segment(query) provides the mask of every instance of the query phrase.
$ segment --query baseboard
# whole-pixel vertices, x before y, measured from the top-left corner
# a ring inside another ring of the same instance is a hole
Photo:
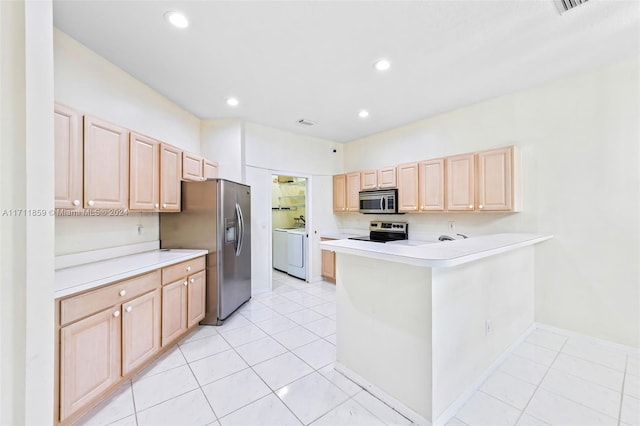
[[[422,426],[432,426],[431,422],[382,390],[374,385],[352,370],[340,363],[336,361],[334,365],[335,370],[339,372],[360,386],[393,409],[416,424]]]
[[[480,376],[464,391],[459,396],[434,422],[434,426],[438,426],[445,425],[462,407],[482,385],[488,377],[492,375],[508,357],[512,354],[516,347],[522,343],[536,328],[536,323],[533,323],[510,344]]]
[[[622,344],[599,338],[574,331],[558,327],[536,322],[535,324],[536,328],[573,338],[607,346],[613,349],[633,354],[640,356],[640,348],[638,348]]]

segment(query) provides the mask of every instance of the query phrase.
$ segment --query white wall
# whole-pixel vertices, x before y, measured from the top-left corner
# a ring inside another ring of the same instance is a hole
[[[236,119],[211,119],[202,121],[200,130],[201,138],[201,152],[204,157],[218,162],[219,168],[219,177],[230,180],[240,182],[245,182],[244,151],[243,124],[242,120]]]
[[[53,415],[53,367],[54,357],[53,322],[54,218],[49,215],[41,216],[23,214],[0,215],[0,424],[51,424]],[[49,211],[53,206],[53,93],[52,3],[44,0],[39,2],[27,1],[0,2],[0,209],[27,209],[32,212]]]
[[[308,217],[309,243],[312,268],[308,273],[310,280],[320,279],[320,270],[319,229],[335,229],[337,225],[335,217],[332,213],[331,176],[342,171],[342,145],[334,142],[300,135],[248,122],[244,125],[244,137],[246,157],[247,177],[246,183],[252,187],[252,248],[253,254],[252,277],[268,277],[271,267],[271,256],[265,256],[265,248],[271,253],[271,182],[273,173],[307,177],[309,182],[305,209]],[[269,282],[254,282],[254,292],[263,291],[271,287]]]
[[[155,91],[62,32],[54,28],[54,66],[55,100],[87,113],[147,135],[200,155],[200,119],[182,109]],[[117,246],[155,241],[159,238],[157,214],[130,213],[128,217],[56,217],[56,254],[61,255]],[[144,233],[138,233],[138,224],[144,225]]]
[[[570,76],[523,91],[490,100],[353,142],[345,145],[345,170],[359,170],[514,144],[521,148],[523,156],[523,211],[516,214],[428,214],[396,216],[410,223],[410,232],[447,233],[447,222],[454,220],[457,232],[476,234],[496,232],[537,232],[555,234],[554,239],[536,247],[536,321],[633,346],[640,346],[640,123],[640,58],[636,57],[588,72]],[[365,229],[372,217],[355,214],[343,214],[337,219],[342,227]]]

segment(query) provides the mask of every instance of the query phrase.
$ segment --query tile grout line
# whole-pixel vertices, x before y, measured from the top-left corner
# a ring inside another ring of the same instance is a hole
[[[547,367],[545,373],[536,386],[534,391],[523,408],[515,424],[517,424],[525,413],[530,403],[540,388],[541,385],[559,356],[560,356],[562,350],[568,341],[568,339],[565,335],[565,340],[562,345],[557,352],[553,360]],[[536,416],[531,416],[533,417],[537,419]],[[535,345],[541,347],[543,346],[537,345]],[[539,420],[543,421],[542,419],[538,419]],[[532,415],[527,413],[525,414]]]
[[[629,356],[630,356],[627,352],[625,362],[625,370],[623,374],[623,379],[620,398],[620,402],[617,422],[618,426],[620,426],[621,422],[622,409],[623,405],[624,397],[624,392],[626,380],[627,372],[629,361]]]

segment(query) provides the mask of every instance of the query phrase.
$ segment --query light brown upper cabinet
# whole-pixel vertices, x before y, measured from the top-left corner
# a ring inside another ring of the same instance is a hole
[[[360,172],[353,172],[346,175],[346,211],[359,211],[359,193],[361,185],[360,184]]]
[[[484,151],[477,153],[477,168],[478,198],[477,209],[483,211],[520,211],[519,175],[520,163],[520,152],[515,146],[508,147]]]
[[[131,210],[148,211],[156,211],[160,208],[159,201],[159,169],[160,143],[153,139],[131,132],[130,137],[130,185],[129,189],[130,193],[129,207]]]
[[[338,175],[333,175],[333,212],[346,212],[346,174],[342,174]]]
[[[420,211],[443,211],[445,208],[445,159],[434,159],[425,161],[419,162],[419,189]]]
[[[83,149],[82,126],[82,116],[78,111],[60,104],[54,104],[54,127],[55,175],[55,208],[74,209],[82,208],[83,192]]]
[[[182,179],[189,181],[200,181],[204,180],[203,162],[203,158],[199,156],[187,152],[183,152],[182,157],[183,162],[182,167]]]
[[[398,212],[418,212],[419,192],[418,188],[419,178],[419,167],[418,163],[406,163],[398,166],[397,170],[398,180]]]
[[[203,159],[203,169],[204,179],[215,178],[219,177],[218,176],[218,164],[215,162],[205,159]]]
[[[173,146],[163,143],[160,146],[160,189],[159,193],[160,197],[160,211],[167,212],[173,211],[178,212],[181,208],[181,197],[182,159],[182,151]]]
[[[446,158],[447,182],[447,196],[446,203],[448,211],[473,211],[475,208],[475,155],[472,153],[454,156]]]
[[[373,170],[369,170],[360,172],[360,179],[361,185],[360,190],[371,190],[389,188],[396,188],[397,186],[396,167],[388,167],[383,169]]]
[[[84,207],[89,208],[117,208],[124,209],[128,208],[129,200],[129,133],[127,129],[121,127],[90,116],[84,116]]]

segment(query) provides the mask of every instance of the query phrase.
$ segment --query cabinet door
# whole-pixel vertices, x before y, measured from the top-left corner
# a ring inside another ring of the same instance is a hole
[[[510,211],[514,209],[513,198],[513,146],[504,148],[481,152],[477,153],[478,163],[478,209],[485,211]]]
[[[389,168],[384,168],[377,171],[377,176],[378,188],[397,188],[397,172],[396,167],[387,167]]]
[[[202,271],[188,277],[187,296],[187,327],[189,328],[197,324],[205,315],[205,306],[206,286],[205,271]]]
[[[321,256],[322,260],[321,269],[321,276],[326,280],[330,282],[335,283],[335,252],[328,250],[321,250]],[[332,239],[326,238],[321,238],[321,241],[327,241]]]
[[[159,210],[159,143],[153,139],[134,133],[130,133],[130,185],[129,189],[130,193],[129,207],[131,210],[154,211]]]
[[[182,167],[182,151],[174,146],[162,143],[160,149],[160,211],[180,211],[181,207],[181,189]]]
[[[160,301],[161,303],[160,290],[158,289],[130,301],[122,305],[122,374],[125,375],[144,363],[148,359],[159,351],[160,347],[161,317],[160,319],[161,310]]]
[[[218,164],[215,162],[205,159],[203,161],[203,168],[204,178],[206,179],[213,178],[217,178],[218,176]]]
[[[409,163],[398,166],[398,210],[405,212],[414,212],[418,211],[418,178],[419,172],[418,163]]]
[[[192,181],[201,181],[204,179],[203,168],[203,161],[202,157],[191,154],[187,152],[183,152],[182,179]]]
[[[54,113],[55,185],[55,208],[71,209],[82,208],[83,176],[83,145],[81,121],[80,113],[63,105],[55,104]]]
[[[454,211],[473,211],[475,207],[475,179],[474,154],[466,154],[446,158],[447,180],[447,201],[446,199],[447,210]]]
[[[360,172],[360,190],[370,190],[378,188],[378,180],[377,182],[378,170],[368,170],[366,171]]]
[[[172,341],[186,331],[187,327],[187,288],[188,282],[186,277],[162,287],[162,346],[164,346]]]
[[[420,170],[419,177],[420,211],[443,211],[445,208],[445,162],[443,158],[425,161],[419,163]]]
[[[118,381],[120,377],[121,347],[121,325],[119,308],[111,308],[64,327],[60,331],[60,419],[64,420]]]
[[[84,199],[86,208],[117,208],[124,209],[128,208],[129,168],[129,147],[128,130],[93,117],[84,116]]]
[[[346,175],[344,174],[333,176],[333,208],[334,212],[342,212],[346,211]]]
[[[359,197],[360,185],[360,172],[354,172],[346,175],[346,211],[359,211]]]

